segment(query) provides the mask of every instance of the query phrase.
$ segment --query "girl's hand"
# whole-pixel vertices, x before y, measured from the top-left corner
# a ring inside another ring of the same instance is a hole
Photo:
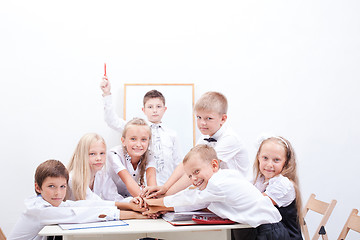
[[[150,206],[147,210],[148,211],[143,212],[144,216],[145,215],[151,216],[152,219],[155,215],[156,217],[156,218],[160,216],[164,211],[163,212],[161,207],[154,206]]]
[[[145,198],[143,199],[145,203],[146,203],[148,207],[153,206],[163,206],[163,201],[162,197],[161,199],[149,199]]]
[[[145,201],[140,197],[136,197],[132,199],[131,198],[130,204],[130,208],[135,211],[142,212],[147,211],[148,209],[148,207]]]
[[[148,206],[146,202],[144,201],[142,197],[133,197],[135,198],[131,199],[131,202],[133,202],[138,205],[139,205],[140,208],[147,208]]]
[[[102,80],[100,84],[100,87],[103,92],[103,96],[106,96],[111,94],[111,86],[109,81],[107,77],[108,76],[104,76],[103,75]]]

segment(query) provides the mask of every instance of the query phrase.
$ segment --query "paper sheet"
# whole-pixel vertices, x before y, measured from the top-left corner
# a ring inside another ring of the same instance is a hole
[[[64,230],[75,230],[82,229],[95,228],[112,227],[121,226],[125,226],[129,225],[125,222],[121,220],[117,220],[115,221],[111,221],[95,222],[91,223],[73,224],[59,224],[60,227]]]

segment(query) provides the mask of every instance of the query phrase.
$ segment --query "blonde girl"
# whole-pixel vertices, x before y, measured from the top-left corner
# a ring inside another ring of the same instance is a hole
[[[99,135],[95,133],[88,133],[83,136],[78,143],[77,146],[69,163],[68,168],[70,175],[68,192],[67,193],[67,199],[72,200],[100,200],[123,201],[123,197],[117,193],[117,189],[115,184],[106,171],[105,165],[106,159],[106,145],[104,139]]]
[[[303,220],[301,212],[302,207],[302,203],[297,172],[297,164],[294,150],[289,141],[282,137],[278,136],[271,136],[263,139],[258,150],[254,164],[254,184],[264,195],[269,197],[282,215],[282,221],[287,229],[292,240],[293,239],[302,239],[300,225]]]
[[[146,184],[149,186],[156,186],[156,164],[148,149],[151,136],[151,129],[143,119],[139,118],[134,118],[125,125],[121,139],[122,144],[111,149],[108,155],[108,170],[109,174],[115,183],[120,194],[125,197],[129,197],[131,196],[136,197],[140,195],[142,187],[145,185],[145,174],[146,176]]]

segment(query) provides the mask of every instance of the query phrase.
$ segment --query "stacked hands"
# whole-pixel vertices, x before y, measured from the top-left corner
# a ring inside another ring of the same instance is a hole
[[[155,219],[159,217],[163,214],[168,211],[173,211],[173,208],[168,208],[163,205],[163,198],[162,198],[164,190],[161,186],[149,186],[145,188],[141,192],[140,196],[132,198],[130,202],[131,211],[132,210],[141,213],[141,218],[150,218]]]

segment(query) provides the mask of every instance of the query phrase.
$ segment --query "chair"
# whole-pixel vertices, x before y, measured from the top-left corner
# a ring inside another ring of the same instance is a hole
[[[358,215],[358,211],[357,209],[353,209],[350,214],[338,238],[338,240],[342,240],[345,239],[350,229],[360,233],[360,216]]]
[[[6,239],[5,235],[1,229],[0,227],[0,240],[6,240]]]
[[[316,194],[311,194],[309,198],[303,211],[303,215],[305,219],[305,217],[309,210],[311,210],[320,214],[323,215],[319,225],[316,230],[311,240],[318,240],[321,234],[322,239],[328,240],[327,234],[325,228],[325,226],[337,202],[336,200],[333,200],[329,203],[328,203],[315,199]],[[310,240],[310,237],[307,225],[304,219],[304,224],[301,226],[303,234],[305,240]]]

